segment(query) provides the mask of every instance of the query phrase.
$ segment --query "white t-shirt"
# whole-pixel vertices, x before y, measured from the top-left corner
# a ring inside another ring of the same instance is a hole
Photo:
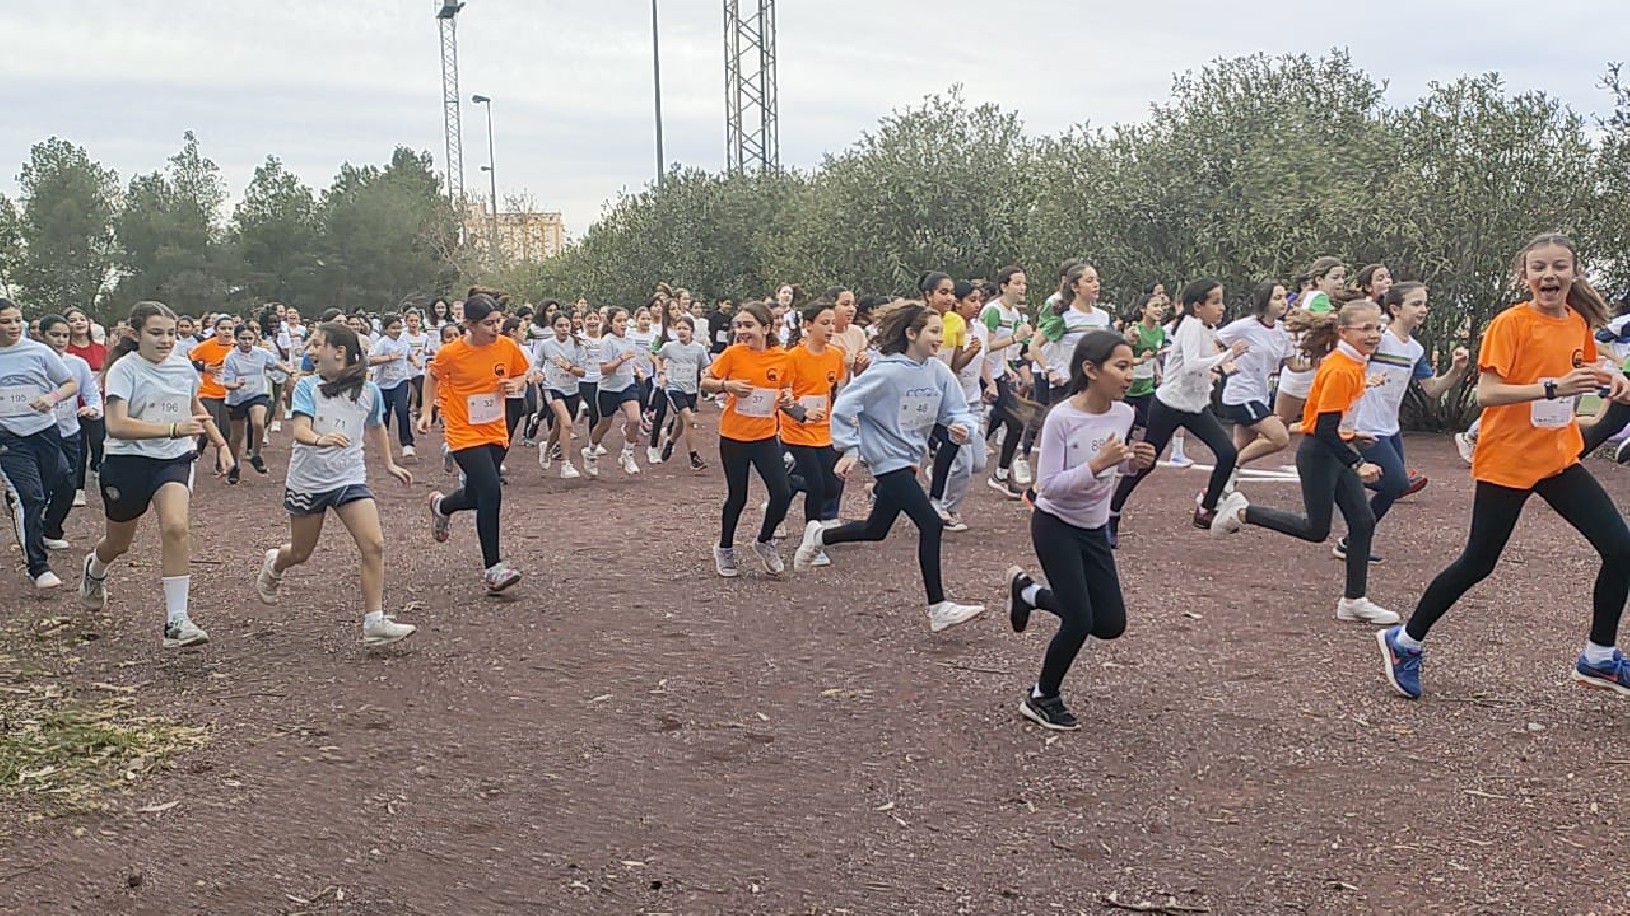
[[[60,357],[78,383],[79,389],[77,396],[65,398],[54,407],[52,412],[57,421],[59,433],[66,438],[78,435],[81,429],[78,412],[81,406],[102,409],[102,400],[95,373],[84,359],[76,354],[64,352]]]
[[[431,350],[432,335],[422,332],[416,335],[410,332],[405,331],[401,336],[402,340],[407,342],[412,356],[418,360],[418,365],[411,367],[410,378],[422,377],[425,373]]]
[[[603,375],[600,384],[600,390],[608,392],[619,392],[624,391],[635,384],[635,360],[628,360],[619,365],[611,375]],[[600,363],[608,363],[626,353],[637,353],[638,343],[630,336],[626,335],[620,338],[609,334],[601,339]]]
[[[183,422],[193,417],[193,402],[200,386],[200,376],[188,360],[176,351],[161,363],[152,363],[135,351],[119,359],[107,371],[105,394],[106,401],[124,400],[131,418],[162,425]],[[105,453],[109,455],[130,455],[161,459],[179,458],[195,450],[195,440],[191,437],[128,440],[117,438],[110,431],[106,438]]]
[[[1425,349],[1420,341],[1412,338],[1408,343],[1401,342],[1390,329],[1382,333],[1380,344],[1369,360],[1366,374],[1369,385],[1357,404],[1354,428],[1358,433],[1378,437],[1392,436],[1400,432],[1399,417],[1402,401],[1412,380],[1422,380],[1434,377],[1433,368],[1425,357]]]
[[[0,425],[16,436],[35,435],[58,424],[52,412],[41,413],[31,406],[32,401],[50,393],[74,376],[70,369],[56,353],[39,341],[23,338],[12,346],[0,348]]]
[[[1164,381],[1156,390],[1156,397],[1169,407],[1191,413],[1203,412],[1209,405],[1212,386],[1212,370],[1228,358],[1227,352],[1218,350],[1216,332],[1194,316],[1185,316],[1179,325],[1166,360]]]
[[[635,342],[637,348],[634,365],[638,371],[644,378],[649,379],[654,376],[654,363],[652,358],[653,348],[658,332],[655,328],[643,332],[632,328],[627,331],[627,337]]]
[[[370,357],[391,356],[391,361],[378,364],[372,367],[375,382],[382,391],[396,388],[412,377],[412,367],[410,359],[412,348],[404,334],[395,340],[388,337],[382,337],[371,346]]]
[[[221,381],[225,383],[243,382],[242,387],[226,389],[225,401],[230,407],[242,404],[256,397],[268,395],[266,374],[278,361],[277,357],[267,350],[255,346],[247,354],[235,347],[223,360]]]
[[[535,341],[532,349],[533,365],[543,367],[544,386],[547,390],[566,395],[578,394],[579,388],[578,377],[556,363],[556,359],[563,359],[571,366],[585,368],[585,352],[578,340],[569,337],[564,343],[553,336]]]
[[[990,332],[982,321],[972,320],[967,323],[967,340],[979,340],[981,347],[979,353],[964,366],[956,375],[968,403],[978,414],[977,406],[982,403],[980,383],[981,371],[986,361]]]
[[[585,335],[579,338],[579,342],[583,350],[583,367],[586,373],[580,381],[584,383],[598,384],[602,378],[601,362],[605,347],[604,342],[607,337],[589,337]]]
[[[1003,300],[998,299],[986,305],[981,313],[979,321],[990,333],[988,337],[1000,338],[1013,336],[1019,326],[1024,323],[1024,316],[1016,309],[1007,307]],[[1009,362],[1017,360],[1022,357],[1022,345],[1014,343],[1000,349],[986,352],[986,358],[990,365],[990,373],[993,378],[1002,377],[1007,371]]]
[[[1108,330],[1113,326],[1107,310],[1095,308],[1089,314],[1068,306],[1062,316],[1066,330],[1060,340],[1046,343],[1042,349],[1051,370],[1067,376],[1071,357],[1080,339],[1093,330]]]
[[[1269,400],[1269,381],[1293,352],[1295,344],[1291,336],[1279,322],[1268,328],[1256,317],[1240,318],[1224,327],[1217,334],[1217,338],[1225,347],[1241,340],[1246,341],[1251,349],[1234,359],[1237,372],[1227,378],[1222,396],[1222,403],[1235,405],[1257,402],[1266,405]]]
[[[320,386],[324,381],[320,376],[308,375],[298,382],[291,396],[291,413],[311,418],[313,431],[319,436],[339,432],[349,439],[348,445],[339,448],[301,445],[297,442],[292,447],[285,485],[288,490],[303,494],[325,493],[350,485],[365,485],[367,479],[363,448],[366,428],[383,425],[383,395],[374,383],[367,382],[355,400],[343,393],[332,397],[323,396]]]

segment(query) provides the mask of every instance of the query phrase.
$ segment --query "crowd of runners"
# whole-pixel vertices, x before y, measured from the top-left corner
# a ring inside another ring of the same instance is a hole
[[[179,316],[159,302],[142,302],[109,330],[78,309],[26,319],[22,307],[0,298],[0,462],[12,524],[34,589],[47,595],[64,584],[51,568],[70,510],[97,500],[106,526],[77,571],[79,597],[89,609],[105,607],[118,559],[131,550],[144,515],[158,522],[167,648],[203,645],[209,638],[190,616],[190,498],[200,458],[226,486],[269,471],[260,453],[273,434],[291,440],[283,500],[288,537],[267,549],[253,586],[261,601],[275,604],[285,572],[309,560],[331,511],[357,544],[364,645],[387,646],[416,632],[384,613],[385,542],[364,459],[406,485],[421,440],[438,427],[443,469],[459,486],[428,496],[428,534],[445,543],[458,513],[474,513],[484,590],[502,593],[523,578],[500,550],[503,491],[537,472],[583,481],[676,461],[701,476],[711,468],[698,447],[698,424],[716,421],[724,497],[713,559],[718,576],[737,577],[749,559],[773,577],[854,561],[836,547],[886,538],[901,513],[913,523],[928,626],[937,632],[979,616],[984,606],[949,599],[942,584],[942,537],[978,529],[964,510],[978,480],[1027,509],[1039,576],[1008,569],[1010,626],[1023,633],[1038,608],[1060,620],[1019,711],[1048,729],[1078,728],[1062,697],[1063,679],[1084,647],[1123,634],[1127,615],[1114,556],[1119,538],[1170,524],[1132,511],[1131,498],[1169,447],[1168,465],[1186,466],[1185,434],[1204,442],[1214,461],[1191,522],[1221,537],[1258,527],[1316,543],[1328,540],[1338,512],[1347,532],[1333,546],[1345,569],[1334,617],[1375,627],[1388,682],[1407,698],[1420,697],[1423,643],[1431,626],[1494,567],[1530,494],[1539,494],[1602,555],[1588,637],[1573,669],[1580,683],[1630,694],[1630,670],[1615,642],[1630,585],[1630,528],[1581,460],[1630,421],[1630,381],[1604,350],[1630,341],[1586,279],[1571,241],[1544,234],[1519,250],[1514,271],[1523,295],[1486,325],[1476,359],[1477,425],[1456,439],[1476,481],[1466,550],[1426,587],[1407,622],[1371,598],[1368,581],[1391,505],[1428,484],[1405,461],[1399,411],[1412,386],[1428,399],[1462,391],[1472,355],[1450,344],[1431,351],[1414,335],[1429,312],[1429,289],[1370,264],[1350,278],[1341,259],[1321,256],[1296,281],[1263,280],[1230,322],[1219,281],[1191,280],[1172,298],[1158,282],[1121,315],[1100,304],[1100,276],[1089,262],[1066,261],[1042,298],[1019,266],[978,281],[925,272],[913,297],[858,297],[842,287],[811,296],[787,284],[767,300],[701,302],[665,285],[637,309],[552,300],[525,306],[492,289],[380,316],[269,305],[252,315]],[[1292,507],[1253,506],[1237,485],[1246,468],[1288,448],[1296,436],[1294,466],[1302,497]],[[745,557],[736,535],[755,477],[767,495]],[[844,495],[865,469],[865,517],[843,519]],[[1603,410],[1581,418],[1579,399],[1599,394]],[[802,510],[802,533],[785,533],[795,499]]]

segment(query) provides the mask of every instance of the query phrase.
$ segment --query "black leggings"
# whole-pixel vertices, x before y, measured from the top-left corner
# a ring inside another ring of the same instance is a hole
[[[875,500],[868,518],[826,530],[821,541],[826,545],[854,542],[874,542],[886,539],[897,516],[903,512],[908,515],[919,530],[918,561],[929,605],[944,602],[941,561],[942,521],[922,489],[912,469],[908,467],[882,474],[875,479]]]
[[[741,514],[746,507],[750,470],[755,467],[768,492],[768,501],[757,540],[761,543],[771,543],[775,531],[785,518],[792,498],[780,441],[775,437],[753,441],[742,441],[720,436],[719,441],[720,457],[727,483],[727,497],[723,507],[719,547],[727,549],[734,546],[735,533]]]
[[[793,456],[796,469],[804,483],[804,513],[806,522],[826,519],[829,502],[841,495],[840,482],[833,471],[839,454],[830,446],[787,445],[786,449]]]
[[[99,472],[102,461],[105,438],[105,420],[101,418],[80,418],[82,448],[79,450],[77,462],[73,469],[74,475],[75,489],[81,490],[86,489],[86,471]]]
[[[476,511],[476,528],[482,551],[484,568],[490,568],[500,562],[500,513],[502,501],[502,489],[499,478],[499,469],[507,450],[495,444],[486,444],[452,452],[452,456],[465,476],[464,486],[441,499],[440,509],[443,514],[472,510]]]
[[[1154,449],[1157,456],[1163,452],[1178,428],[1184,428],[1198,436],[1215,455],[1215,464],[1201,503],[1202,508],[1210,510],[1215,508],[1235,467],[1237,454],[1229,435],[1207,408],[1199,412],[1182,411],[1167,405],[1156,397],[1150,408],[1146,440]],[[1119,512],[1135,488],[1153,469],[1152,465],[1133,476],[1123,477],[1118,485],[1111,502],[1112,511]]]
[[[1061,622],[1045,653],[1038,686],[1044,697],[1058,697],[1062,682],[1088,636],[1109,640],[1122,636],[1126,625],[1125,605],[1112,552],[1104,528],[1085,529],[1070,524],[1042,510],[1032,512],[1030,527],[1033,546],[1049,588],[1041,588],[1034,605],[1057,615]]]
[[[601,418],[598,406],[598,396],[599,386],[598,382],[579,381],[579,395],[587,411],[587,427],[590,432],[597,426]],[[576,416],[574,412],[573,421],[575,422]]]
[[[649,445],[654,448],[658,446],[663,430],[664,422],[668,415],[670,407],[670,401],[665,389],[657,389],[652,392],[648,401],[648,408],[653,411],[651,422],[651,431]],[[670,438],[674,438],[677,428],[670,432]],[[680,420],[676,414],[676,423]]]
[[[937,445],[931,472],[929,495],[931,499],[942,500],[950,471],[962,446],[953,441],[947,428],[941,425],[935,425],[932,436]],[[969,447],[976,447],[977,443],[970,443]]]
[[[1580,457],[1586,457],[1619,432],[1630,422],[1630,405],[1610,401],[1607,411],[1592,426],[1583,431],[1584,445]]]
[[[994,435],[999,426],[1006,429],[998,458],[997,467],[1004,470],[1009,469],[1024,432],[1024,425],[1015,412],[1018,406],[1018,400],[1012,389],[1008,376],[1004,374],[996,380],[998,396],[989,414],[989,428],[987,432],[987,439]]]
[[[1630,589],[1630,531],[1610,496],[1581,464],[1575,464],[1555,476],[1537,482],[1532,489],[1517,489],[1480,481],[1475,484],[1471,526],[1466,547],[1458,559],[1441,572],[1426,589],[1405,628],[1411,637],[1419,641],[1465,592],[1491,574],[1507,543],[1529,495],[1537,494],[1589,541],[1603,559],[1593,587],[1593,614],[1589,640],[1599,646],[1615,645],[1619,623]]]
[[[1367,596],[1367,577],[1375,520],[1366,491],[1356,472],[1344,465],[1326,444],[1308,435],[1298,446],[1296,461],[1306,515],[1269,507],[1249,506],[1244,515],[1245,523],[1267,528],[1310,542],[1321,543],[1330,536],[1334,509],[1339,509],[1348,527],[1345,597],[1355,599]]]

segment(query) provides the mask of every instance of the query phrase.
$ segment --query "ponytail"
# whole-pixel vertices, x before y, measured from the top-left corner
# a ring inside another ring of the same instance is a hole
[[[360,339],[354,330],[340,322],[330,322],[319,326],[316,332],[323,335],[323,340],[329,344],[343,349],[346,354],[346,366],[335,379],[321,379],[318,385],[320,393],[325,397],[332,398],[345,393],[354,401],[358,400],[367,383],[367,366],[362,357]]]

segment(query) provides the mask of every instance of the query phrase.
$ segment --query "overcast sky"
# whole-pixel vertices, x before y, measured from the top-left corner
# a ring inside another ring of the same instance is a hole
[[[970,102],[992,101],[1020,112],[1032,134],[1051,133],[1085,120],[1100,125],[1139,120],[1168,94],[1172,75],[1222,56],[1349,49],[1358,65],[1389,84],[1389,101],[1407,104],[1434,82],[1469,72],[1500,71],[1515,90],[1544,89],[1584,112],[1604,111],[1607,97],[1595,87],[1608,61],[1626,57],[1630,7],[1624,0],[1371,0],[1365,5],[1262,0],[1123,3],[1095,0],[781,0],[777,13],[783,164],[806,168],[846,146],[886,114],[960,82]],[[439,41],[432,0],[1,0],[0,193],[16,195],[16,174],[32,144],[54,134],[74,140],[124,179],[162,166],[191,128],[238,197],[256,165],[270,152],[317,189],[328,185],[341,162],[382,162],[399,142],[443,158]],[[500,196],[525,191],[544,209],[561,209],[573,234],[582,233],[619,189],[640,187],[654,175],[649,0],[470,0],[459,18],[462,93],[492,96]],[[724,159],[722,0],[660,0],[666,152],[670,160],[719,169]],[[469,189],[486,188],[486,120],[481,107],[464,105],[466,183]]]

